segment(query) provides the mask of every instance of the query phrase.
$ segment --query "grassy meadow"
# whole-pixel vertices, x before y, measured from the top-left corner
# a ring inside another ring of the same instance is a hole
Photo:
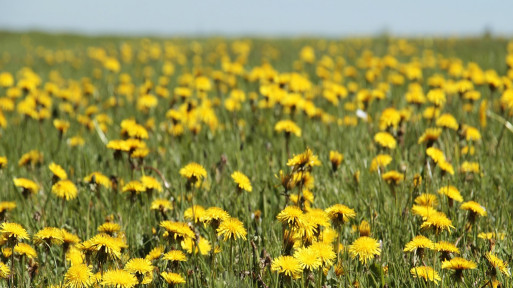
[[[509,265],[512,259],[513,162],[513,40],[492,38],[402,39],[388,37],[352,39],[186,39],[91,37],[0,32],[0,235],[0,287],[444,287],[513,287]]]

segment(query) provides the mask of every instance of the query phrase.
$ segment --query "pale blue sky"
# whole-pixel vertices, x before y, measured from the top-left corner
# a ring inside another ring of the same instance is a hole
[[[92,34],[169,35],[193,35],[200,36],[213,35],[236,36],[330,36],[371,35],[385,31],[397,35],[419,36],[426,35],[481,35],[487,26],[495,34],[512,36],[513,32],[513,1],[507,0],[474,1],[446,0],[416,1],[411,0],[367,1],[347,1],[271,0],[249,1],[237,0],[183,1],[91,0],[74,1],[70,0],[0,0],[1,13],[0,20],[0,30],[35,30],[55,32],[76,32]]]

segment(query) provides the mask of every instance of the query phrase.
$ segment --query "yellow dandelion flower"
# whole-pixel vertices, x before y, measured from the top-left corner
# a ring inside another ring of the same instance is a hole
[[[109,270],[104,273],[102,278],[101,285],[104,286],[111,286],[119,288],[130,288],[134,287],[140,283],[135,276],[129,272],[124,270],[116,269],[114,270]]]
[[[308,248],[312,249],[322,262],[322,266],[324,266],[324,267],[333,265],[334,261],[336,258],[336,254],[334,250],[333,251],[333,247],[334,246],[329,243],[321,242],[315,242]]]
[[[108,222],[104,223],[97,228],[97,230],[99,233],[103,233],[107,234],[111,236],[121,231],[121,227],[119,224],[112,222]]]
[[[417,205],[424,206],[429,206],[433,207],[438,205],[438,199],[436,195],[427,193],[422,193],[414,199],[414,201]]]
[[[78,263],[71,266],[66,273],[64,277],[64,287],[69,288],[83,288],[90,287],[93,281],[92,278],[93,274],[90,268],[85,264]]]
[[[209,255],[210,251],[211,251],[212,247],[209,241],[206,239],[200,236],[197,242],[194,240],[190,238],[186,238],[180,243],[183,250],[187,251],[187,253],[192,254],[197,254],[198,252],[202,255]]]
[[[299,229],[302,225],[303,217],[303,212],[299,207],[295,206],[287,206],[277,215],[276,219],[282,223],[282,224],[287,225],[293,230]]]
[[[459,191],[456,187],[449,185],[450,186],[445,186],[440,188],[438,191],[439,194],[447,196],[448,198],[458,202],[462,202],[463,201],[463,197],[461,195]]]
[[[437,272],[431,267],[427,266],[421,266],[419,267],[415,267],[410,270],[411,275],[416,278],[422,278],[426,281],[430,281],[435,283],[436,285],[441,279],[441,278]]]
[[[156,199],[152,201],[150,208],[152,210],[160,210],[164,212],[171,210],[173,210],[173,206],[170,200],[159,198],[161,199]]]
[[[436,141],[437,141],[442,132],[442,129],[438,128],[427,128],[424,132],[419,138],[418,140],[418,144],[424,143],[428,143],[428,146],[430,146]]]
[[[162,259],[173,262],[183,262],[187,261],[187,258],[184,252],[180,250],[171,250],[163,255]]]
[[[373,172],[379,170],[377,169],[382,169],[389,165],[392,161],[392,157],[389,155],[385,154],[381,154],[379,155],[378,155],[374,158],[373,159],[370,166],[370,171]]]
[[[78,192],[77,188],[74,183],[69,180],[60,180],[52,186],[52,193],[56,195],[58,197],[67,200],[71,200],[77,197]]]
[[[29,259],[33,259],[37,257],[37,254],[34,248],[28,244],[19,242],[21,243],[17,243],[13,250],[14,253],[21,256],[25,256],[29,258]]]
[[[461,173],[478,173],[480,172],[479,163],[475,162],[472,162],[466,161],[461,164],[460,169]]]
[[[429,249],[433,249],[434,245],[434,243],[428,238],[424,236],[420,235],[414,237],[414,239],[406,244],[404,250],[403,248],[403,252],[412,252],[419,249],[425,249],[425,248]]]
[[[146,187],[140,181],[136,180],[132,180],[124,185],[122,188],[122,192],[129,192],[133,194],[139,194],[146,191]]]
[[[22,240],[28,240],[29,236],[27,232],[21,225],[16,223],[5,222],[0,225],[0,232],[4,238],[6,238],[9,240],[19,241]]]
[[[76,247],[72,246],[65,255],[65,259],[70,262],[71,266],[84,263],[85,259],[85,255],[81,250]]]
[[[1,215],[7,211],[10,211],[16,208],[17,207],[16,202],[8,201],[1,201],[0,204],[0,215]]]
[[[68,121],[59,119],[54,119],[53,124],[56,129],[61,133],[63,134],[66,133],[70,126],[70,124]]]
[[[482,232],[478,234],[478,238],[484,239],[486,240],[490,240],[494,239],[499,240],[503,240],[505,237],[505,233],[500,233],[502,232],[497,233],[493,232]]]
[[[184,211],[184,218],[188,220],[193,220],[195,224],[196,223],[201,221],[200,220],[203,216],[205,212],[205,208],[199,205],[195,205],[191,207],[190,207]]]
[[[322,262],[316,250],[311,248],[311,246],[307,247],[301,247],[297,249],[294,253],[293,257],[297,259],[303,269],[314,270],[318,268],[322,265]]]
[[[311,169],[312,167],[321,165],[321,163],[318,158],[316,154],[315,156],[312,151],[308,148],[307,147],[306,151],[300,154],[296,155],[292,158],[288,160],[287,165],[288,166],[293,167],[293,171],[303,171],[303,170],[307,171]]]
[[[392,184],[397,185],[403,181],[404,179],[404,174],[394,170],[387,172],[382,175],[382,179],[389,184]]]
[[[452,243],[445,241],[440,241],[434,244],[434,250],[440,252],[451,253],[458,254],[460,253],[459,248]]]
[[[110,188],[112,184],[109,178],[101,173],[99,172],[94,172],[88,175],[89,176],[84,177],[83,181],[87,183],[96,184],[100,185],[106,188]]]
[[[325,211],[328,215],[328,216],[335,225],[342,225],[350,220],[356,216],[356,212],[352,209],[342,204],[335,204],[325,209]]]
[[[202,179],[206,177],[207,177],[207,173],[205,169],[201,165],[197,163],[191,162],[184,167],[180,169],[179,174],[180,172],[180,175],[186,178],[190,181],[194,183],[198,180]]]
[[[332,170],[335,172],[342,162],[344,158],[343,154],[339,153],[341,152],[331,150],[329,153],[329,159],[332,165]]]
[[[487,252],[485,255],[491,266],[498,270],[506,276],[509,277],[511,276],[511,272],[509,266],[508,268],[508,263],[504,262],[502,259],[498,258],[495,254],[491,252]]]
[[[141,278],[151,273],[152,272],[154,268],[150,260],[145,259],[141,258],[133,258],[128,261],[123,269],[133,274],[138,278]]]
[[[246,240],[246,236],[247,232],[243,224],[240,220],[231,217],[224,220],[220,223],[219,227],[216,231],[218,236],[223,236],[224,241],[227,241],[229,239],[236,239],[241,238],[245,240]]]
[[[119,259],[121,256],[122,243],[118,239],[106,234],[99,234],[82,243],[83,248],[88,251],[96,253],[100,253],[113,259]],[[98,255],[101,256],[103,255]]]
[[[0,279],[8,279],[10,275],[10,270],[9,266],[5,264],[2,262],[0,262]]]
[[[459,126],[459,125],[456,119],[450,114],[446,113],[439,116],[436,121],[436,125],[440,127],[448,128],[454,130],[458,130]]]
[[[353,242],[349,247],[349,252],[353,260],[358,256],[361,263],[366,264],[368,260],[371,260],[374,256],[378,256],[381,254],[380,243],[376,240],[370,237],[364,236],[365,237],[360,237]]]
[[[170,220],[165,220],[160,223],[160,226],[164,228],[175,240],[179,239],[190,238],[195,239],[196,237],[195,233],[192,230],[186,223],[169,221]]]
[[[148,261],[153,261],[159,259],[163,254],[165,250],[164,251],[164,247],[160,246],[154,248],[146,255],[145,259],[150,260]]]
[[[275,125],[274,130],[279,133],[284,132],[288,135],[293,134],[298,137],[301,137],[301,129],[297,124],[290,120],[279,120]]]
[[[226,211],[221,208],[217,207],[211,207],[207,209],[206,209],[201,218],[200,219],[203,223],[208,224],[212,224],[214,228],[218,229],[217,228],[220,223],[221,222],[226,219],[230,217],[230,215]]]
[[[474,214],[481,216],[486,216],[487,214],[486,209],[478,203],[474,201],[467,201],[469,202],[464,202],[460,207],[461,209],[466,210]]]
[[[155,190],[159,192],[162,192],[163,190],[162,186],[158,180],[153,177],[149,176],[143,176],[139,179],[142,184],[146,189],[147,190]]]
[[[439,149],[434,147],[430,147],[426,149],[426,153],[435,163],[439,163],[445,161],[446,158],[445,157],[444,152]]]
[[[52,172],[54,176],[61,180],[66,180],[68,176],[67,175],[66,171],[59,165],[53,162],[49,165],[49,168],[51,172]]]
[[[425,220],[431,215],[436,213],[439,212],[432,207],[430,206],[413,205],[412,209],[411,209],[413,214],[416,215],[420,216]]]
[[[279,257],[272,260],[271,269],[271,271],[275,271],[288,277],[296,279],[301,277],[302,269],[300,262],[295,258],[291,256],[279,256]]]
[[[455,257],[450,260],[446,260],[442,262],[442,269],[454,270],[455,272],[455,276],[458,280],[462,277],[462,273],[464,270],[475,269],[477,268],[477,264],[475,262],[459,257]]]
[[[430,214],[427,218],[422,224],[420,228],[423,229],[428,229],[432,228],[435,229],[436,233],[438,233],[444,230],[451,231],[451,228],[456,228],[452,225],[452,221],[442,212],[436,212],[438,213]]]
[[[377,132],[374,137],[374,141],[380,145],[385,148],[394,149],[395,149],[397,145],[397,141],[395,139],[390,133],[386,132]]]
[[[231,176],[234,181],[237,185],[240,190],[244,190],[248,192],[252,192],[252,187],[249,178],[241,172],[239,171],[234,171]]]
[[[183,284],[187,282],[185,280],[180,274],[169,272],[163,272],[160,274],[166,283],[167,283],[171,285]]]
[[[39,190],[39,185],[34,182],[34,181],[24,178],[14,178],[13,182],[16,187],[19,187],[23,189],[24,193],[29,193],[36,194]]]
[[[50,227],[45,227],[36,233],[33,240],[34,244],[38,245],[44,243],[58,245],[60,245],[64,243],[64,236],[62,230],[58,228]]]
[[[0,168],[2,169],[6,167],[8,163],[8,161],[7,157],[3,156],[0,156]]]

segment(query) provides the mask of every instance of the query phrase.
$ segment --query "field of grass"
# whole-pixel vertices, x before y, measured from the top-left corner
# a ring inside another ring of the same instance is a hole
[[[69,35],[0,33],[0,182],[0,287],[424,287],[513,287],[508,263],[513,259],[512,227],[513,187],[513,42],[506,39],[481,38],[461,39],[224,39],[92,38]]]

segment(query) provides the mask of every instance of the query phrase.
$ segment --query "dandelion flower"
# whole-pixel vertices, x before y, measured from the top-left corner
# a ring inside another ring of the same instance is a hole
[[[189,163],[185,167],[181,168],[179,172],[181,176],[187,178],[188,182],[193,184],[207,176],[207,173],[205,169],[200,164],[193,162]]]
[[[442,269],[445,269],[454,270],[455,274],[455,278],[459,280],[462,279],[462,273],[464,270],[475,269],[477,268],[477,264],[474,262],[460,257],[456,257],[450,260],[446,260],[442,262]]]
[[[92,278],[93,274],[90,268],[85,264],[74,264],[69,268],[64,277],[65,282],[64,285],[67,288],[84,288],[92,286]]]
[[[394,170],[387,172],[382,175],[382,179],[389,184],[392,184],[397,185],[403,181],[404,179],[404,174]]]
[[[102,279],[101,286],[112,286],[118,288],[130,288],[134,287],[140,283],[135,276],[129,272],[124,270],[116,269],[114,270],[109,270],[104,273]]]
[[[509,277],[511,276],[511,272],[509,266],[508,268],[508,263],[504,262],[502,259],[498,258],[495,254],[491,252],[487,252],[486,254],[486,258],[487,258],[491,266],[493,267],[502,273],[506,276]]]
[[[2,262],[0,262],[0,279],[8,279],[10,274],[10,270],[9,266],[5,264]]]
[[[56,195],[58,197],[67,200],[71,200],[77,197],[78,192],[77,188],[74,183],[69,180],[60,180],[52,186],[52,193]]]
[[[374,137],[374,141],[384,148],[395,149],[397,145],[397,141],[395,139],[390,133],[386,132],[378,132]]]
[[[186,238],[180,243],[183,250],[187,251],[190,254],[197,254],[198,252],[202,255],[207,255],[211,252],[212,247],[209,241],[206,239],[200,236],[198,240],[199,241],[196,241],[191,238]]]
[[[436,141],[437,141],[442,132],[442,129],[440,128],[429,128],[424,131],[424,133],[419,137],[418,142],[418,144],[424,143],[426,142],[430,147]]]
[[[246,240],[246,236],[247,232],[242,222],[239,220],[235,218],[227,218],[221,222],[218,229],[217,230],[217,235],[219,236],[223,236],[225,242],[229,239],[236,239],[241,238],[245,240]]]
[[[322,262],[322,266],[324,266],[324,267],[333,265],[334,261],[336,258],[336,254],[333,248],[333,245],[323,242],[315,242],[308,248],[312,249]]]
[[[159,210],[165,212],[170,211],[168,210],[173,210],[172,202],[166,199],[159,198],[152,201],[150,208],[152,210]]]
[[[60,245],[64,243],[63,234],[62,230],[58,228],[50,227],[45,227],[36,233],[33,240],[34,244],[38,245],[44,243],[58,245]]]
[[[474,201],[470,201],[463,203],[460,207],[461,209],[469,211],[472,214],[482,216],[486,216],[487,214],[486,209],[478,203]]]
[[[361,263],[366,264],[368,260],[371,260],[375,256],[379,256],[381,252],[380,243],[376,240],[370,237],[364,236],[365,237],[360,237],[353,242],[349,247],[349,253],[354,260],[358,256]]]
[[[22,240],[28,240],[29,236],[27,232],[21,225],[16,223],[5,222],[0,225],[0,232],[4,238],[7,238],[9,242],[9,240],[19,241]]]
[[[447,196],[448,198],[458,202],[462,202],[463,201],[463,197],[461,195],[459,191],[456,187],[452,186],[448,185],[450,186],[445,186],[440,188],[438,191],[439,194]]]
[[[23,255],[29,258],[30,259],[36,258],[37,256],[37,254],[34,248],[28,244],[19,242],[21,243],[17,243],[13,250],[14,253],[18,255]]]
[[[154,190],[158,192],[162,192],[163,190],[162,186],[154,177],[148,176],[142,176],[140,179],[140,181],[147,191],[149,190],[152,191]]]
[[[14,181],[14,185],[23,189],[23,193],[27,196],[30,194],[36,194],[39,190],[39,185],[37,184],[33,181],[25,178],[16,178],[12,181]]]
[[[422,278],[426,281],[430,281],[436,283],[434,284],[438,284],[438,283],[441,279],[439,275],[432,267],[426,266],[422,266],[418,267],[415,267],[410,270],[411,275],[416,278]]]
[[[169,233],[170,233],[175,240],[179,239],[183,239],[187,237],[194,239],[196,238],[196,236],[189,226],[185,223],[166,220],[161,222],[160,225],[162,227]]]
[[[152,281],[151,280],[151,275],[154,268],[150,260],[145,259],[141,258],[133,258],[126,263],[124,270],[128,271],[136,276],[140,284],[147,284]]]
[[[171,250],[163,255],[162,259],[173,262],[183,262],[187,261],[187,258],[183,251],[179,250]]]
[[[415,215],[421,216],[425,221],[429,216],[438,212],[437,210],[430,206],[427,206],[413,205],[412,209],[412,213]]]
[[[438,200],[436,195],[427,193],[422,193],[422,194],[416,197],[414,201],[417,205],[424,206],[429,206],[433,207],[438,205]]]
[[[389,155],[385,154],[381,154],[379,155],[378,155],[374,158],[373,159],[370,166],[370,171],[373,172],[379,170],[377,169],[382,169],[389,165],[392,161],[392,157]]]
[[[158,259],[163,255],[164,251],[164,247],[159,246],[154,248],[146,255],[145,259],[150,260],[148,261],[153,261]]]
[[[288,166],[293,167],[293,171],[309,171],[312,167],[321,165],[321,163],[318,158],[316,154],[315,156],[312,151],[308,148],[307,147],[306,151],[300,154],[296,155],[291,159],[288,160],[287,165]]]
[[[289,277],[292,278],[296,279],[301,277],[302,269],[300,262],[295,258],[291,256],[279,256],[279,257],[272,260],[271,269],[272,270]]]
[[[50,172],[51,171],[55,177],[61,180],[66,180],[68,176],[67,175],[66,171],[59,165],[53,162],[49,165]]]
[[[252,187],[250,181],[248,177],[242,173],[238,171],[234,171],[231,176],[234,181],[238,186],[238,189],[247,191],[248,192],[252,192]]]
[[[180,274],[169,272],[162,272],[161,275],[165,282],[171,285],[183,284],[187,282],[185,280]]]
[[[207,209],[206,209],[200,219],[203,223],[208,225],[208,224],[212,225],[216,230],[221,222],[226,219],[230,217],[230,215],[226,211],[221,208],[217,207],[211,207]]]
[[[404,249],[402,250],[405,252],[412,252],[416,250],[419,252],[419,249],[425,249],[425,248],[429,249],[433,249],[434,245],[434,244],[431,240],[424,236],[420,235],[414,237],[414,239],[406,244]]]
[[[322,261],[317,253],[316,249],[312,249],[311,246],[309,247],[301,247],[299,248],[295,251],[293,256],[298,260],[300,264],[303,269],[314,270],[318,268],[322,265]]]
[[[276,219],[282,223],[282,224],[286,224],[293,229],[293,230],[298,229],[302,226],[303,216],[303,212],[299,207],[295,206],[287,206],[277,215]]]
[[[438,233],[444,230],[450,231],[451,228],[456,228],[452,225],[452,221],[442,212],[438,212],[428,216],[427,218],[422,224],[420,228],[424,229],[434,228],[437,234]]]
[[[456,119],[450,114],[441,114],[436,121],[436,125],[441,127],[448,128],[454,130],[458,130],[459,126],[459,125]]]
[[[285,132],[287,136],[288,135],[293,134],[298,137],[301,137],[301,129],[297,124],[290,120],[279,120],[275,125],[274,130],[279,133],[281,132]]]
[[[196,223],[200,221],[200,220],[203,216],[205,212],[205,210],[202,206],[198,205],[193,205],[195,206],[190,207],[184,211],[184,218],[188,220],[193,220],[195,224]]]
[[[106,188],[110,188],[112,184],[111,183],[110,179],[106,176],[99,172],[94,172],[88,175],[89,176],[84,177],[83,181],[87,183],[96,184],[100,185]]]
[[[335,204],[325,209],[325,210],[329,217],[335,225],[342,225],[348,221],[356,216],[356,212],[352,209],[344,205],[340,204]]]
[[[335,172],[342,162],[344,158],[343,154],[337,151],[333,151],[333,150],[329,152],[329,159],[332,165],[332,170]]]
[[[104,233],[109,235],[112,236],[117,233],[121,230],[121,226],[119,224],[112,222],[106,222],[99,226],[97,229],[99,233]]]

